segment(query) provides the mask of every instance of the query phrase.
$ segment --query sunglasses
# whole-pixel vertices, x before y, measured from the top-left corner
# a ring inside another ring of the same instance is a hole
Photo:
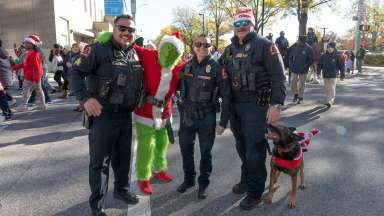
[[[210,45],[212,44],[208,43],[195,42],[194,45],[196,48],[202,48],[200,47],[208,48],[212,46]]]
[[[133,33],[135,32],[135,28],[125,26],[121,25],[115,25],[115,27],[117,27],[119,31],[123,33],[127,31],[129,32],[127,33]]]
[[[250,21],[248,20],[243,20],[241,21],[237,21],[233,23],[234,27],[239,27],[243,26],[244,27],[248,27],[250,25]]]

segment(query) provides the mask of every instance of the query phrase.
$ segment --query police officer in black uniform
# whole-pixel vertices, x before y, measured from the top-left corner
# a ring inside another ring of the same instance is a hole
[[[237,194],[242,194],[246,192],[247,196],[240,202],[240,209],[249,210],[256,206],[261,202],[261,198],[264,191],[267,172],[265,163],[266,159],[267,141],[265,137],[267,123],[275,122],[279,119],[280,111],[280,106],[284,104],[285,94],[283,67],[283,62],[277,48],[272,42],[265,38],[261,37],[251,30],[254,26],[253,21],[252,10],[248,8],[242,8],[238,10],[234,23],[234,30],[235,36],[231,39],[232,43],[226,48],[219,62],[226,68],[231,85],[231,129],[235,137],[237,150],[242,162],[241,171],[241,181],[233,187],[232,191]],[[221,135],[225,129],[218,125],[217,133]]]
[[[89,167],[89,182],[91,190],[91,194],[89,201],[93,215],[105,215],[103,207],[108,189],[109,165],[111,162],[115,177],[114,188],[114,197],[123,201],[129,204],[135,204],[139,201],[136,196],[128,191],[129,183],[129,174],[131,154],[132,132],[132,124],[131,113],[138,101],[139,96],[142,89],[143,77],[143,71],[136,53],[132,46],[135,35],[135,24],[131,16],[127,15],[117,16],[114,22],[113,37],[109,42],[92,44],[85,50],[80,61],[78,61],[70,75],[70,80],[71,88],[83,104],[85,109],[84,126],[89,128],[90,166]],[[83,82],[85,77],[87,83]]]
[[[181,119],[179,133],[179,142],[183,161],[184,181],[177,189],[180,193],[184,193],[188,189],[195,185],[195,179],[196,175],[194,163],[194,146],[196,134],[198,135],[199,141],[201,158],[200,163],[200,175],[198,179],[199,188],[198,193],[198,199],[204,199],[207,197],[206,190],[210,182],[209,177],[212,171],[212,160],[211,151],[215,140],[216,112],[218,112],[219,106],[218,98],[222,97],[222,104],[229,103],[228,99],[230,95],[227,76],[222,77],[222,67],[210,56],[210,49],[212,48],[211,41],[206,35],[202,34],[196,38],[193,45],[194,57],[185,65],[180,82],[180,91],[181,101],[178,102]],[[220,121],[220,125],[225,126],[224,122],[228,122],[229,114],[226,118]],[[229,108],[228,104],[223,107]]]

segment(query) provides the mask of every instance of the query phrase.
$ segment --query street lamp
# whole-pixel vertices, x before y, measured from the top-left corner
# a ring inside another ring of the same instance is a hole
[[[131,10],[133,21],[135,21],[136,13],[136,0],[131,0]]]
[[[137,10],[142,7],[147,5],[149,4],[145,3],[140,4],[137,8],[136,5],[136,0],[131,0],[131,13],[134,21],[136,21],[136,18]]]
[[[205,33],[205,17],[204,13],[199,13],[200,17],[201,15],[203,20],[202,30],[204,31],[202,31],[204,35]]]

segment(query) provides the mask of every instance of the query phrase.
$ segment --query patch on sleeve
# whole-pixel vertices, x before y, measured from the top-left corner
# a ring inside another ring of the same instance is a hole
[[[228,78],[228,74],[225,70],[224,67],[221,72],[221,77],[223,80]]]
[[[81,58],[78,58],[75,62],[74,64],[77,66],[79,66],[81,63]]]
[[[271,44],[270,49],[270,53],[271,55],[275,55],[275,54],[279,53],[279,51],[275,44]]]
[[[81,51],[81,56],[82,56],[86,58],[88,58],[89,54],[90,56],[91,51],[91,47],[90,46],[86,46],[82,52]]]

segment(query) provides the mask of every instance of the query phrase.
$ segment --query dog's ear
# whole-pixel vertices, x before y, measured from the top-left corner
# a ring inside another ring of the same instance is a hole
[[[296,128],[294,127],[289,127],[289,130],[292,132],[296,131]]]

